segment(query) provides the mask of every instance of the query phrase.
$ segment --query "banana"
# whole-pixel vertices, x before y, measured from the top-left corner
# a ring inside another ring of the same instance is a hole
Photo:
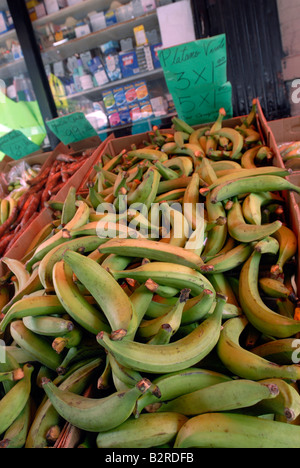
[[[5,315],[0,323],[0,330],[5,331],[7,327],[12,321],[19,320],[23,318],[28,316],[35,317],[49,315],[63,315],[65,312],[65,310],[58,299],[55,295],[42,295],[44,296],[30,297],[25,297],[14,304],[11,307]]]
[[[158,447],[165,444],[171,443],[174,439],[182,426],[188,419],[182,415],[174,413],[163,413],[161,414],[142,414],[139,419],[130,418],[115,429],[104,432],[100,432],[97,436],[96,441],[97,448],[145,448]]]
[[[74,329],[74,323],[69,320],[59,317],[44,316],[38,317],[27,316],[23,318],[23,322],[26,328],[30,330],[34,333],[39,335],[48,336],[61,336],[68,333]]]
[[[138,331],[138,336],[142,339],[150,339],[159,332],[162,325],[167,324],[172,328],[173,334],[175,334],[181,325],[183,312],[186,303],[189,297],[189,290],[182,290],[178,299],[174,307],[167,313],[161,317],[151,320],[142,320],[139,326]]]
[[[170,206],[166,203],[162,203],[160,207],[162,211],[162,226],[169,230],[170,226],[170,231],[166,236],[166,237],[170,245],[184,248],[189,237],[190,228],[188,221],[184,215],[181,205],[177,204],[173,204]]]
[[[162,162],[162,163],[168,159],[168,158],[167,154],[161,151],[150,148],[142,148],[140,149],[135,150],[131,151],[128,151],[127,154],[129,158],[137,158],[145,160],[154,161],[158,161]]]
[[[98,248],[103,253],[114,254],[122,256],[128,256],[134,258],[147,258],[157,262],[162,261],[172,263],[176,263],[200,271],[203,262],[200,257],[190,251],[185,250],[184,248],[147,239],[148,240],[138,239],[113,239]]]
[[[40,281],[40,280],[37,269],[34,269],[26,285],[18,293],[14,294],[12,298],[10,300],[2,309],[2,314],[6,314],[8,311],[14,304],[25,296],[32,294],[36,292],[44,290],[43,289],[43,287]]]
[[[192,135],[194,131],[193,127],[192,127],[183,120],[177,117],[173,117],[172,120],[173,125],[175,130],[177,131],[181,131],[190,135]]]
[[[81,344],[83,336],[83,331],[79,328],[74,327],[71,331],[70,331],[66,333],[62,333],[61,336],[57,336],[53,341],[52,344],[52,348],[57,352],[55,353],[60,354],[66,349],[68,350],[78,346]],[[61,363],[60,368],[63,367]]]
[[[170,168],[178,172],[178,177],[189,177],[193,172],[194,167],[192,158],[185,156],[178,156],[167,160],[163,162],[163,164],[166,168]]]
[[[161,175],[163,179],[168,180],[173,180],[178,178],[178,173],[172,169],[167,167],[163,164],[160,162],[158,161],[154,163],[155,167],[157,168]]]
[[[74,187],[70,187],[63,205],[63,208],[61,218],[61,222],[64,227],[67,224],[72,220],[75,215],[76,211],[76,188]]]
[[[181,188],[179,189],[177,189],[169,191],[159,195],[155,198],[154,203],[157,204],[167,202],[171,202],[176,203],[177,200],[179,200],[183,199],[183,196],[186,190],[187,189]]]
[[[24,374],[24,378],[17,383],[0,401],[0,434],[4,433],[18,417],[23,410],[27,402],[30,397],[31,387],[31,379],[32,373],[34,369],[32,365],[26,364],[23,368]]]
[[[223,273],[214,273],[210,275],[210,280],[216,292],[223,294],[227,297],[227,303],[230,304],[234,305],[239,308],[239,303],[237,299],[233,289],[225,274]]]
[[[231,171],[227,174],[220,177],[212,184],[208,187],[204,187],[199,191],[204,196],[211,191],[218,188],[221,185],[235,182],[237,180],[261,176],[275,176],[283,178],[290,175],[291,171],[274,166],[267,166],[265,167],[259,167],[255,169],[245,169],[241,168],[241,170]]]
[[[260,383],[266,385],[276,385],[279,390],[279,394],[274,398],[272,402],[268,400],[267,401],[263,400],[254,406],[254,411],[259,411],[263,414],[272,413],[284,417],[286,422],[290,423],[296,420],[300,414],[300,396],[298,391],[289,383],[282,379],[268,379],[260,381]]]
[[[282,224],[280,221],[274,221],[273,223],[258,225],[254,225],[246,223],[243,213],[242,207],[238,199],[233,199],[233,203],[232,207],[228,212],[227,219],[228,231],[230,236],[239,242],[248,243],[258,241],[272,235],[281,228]]]
[[[221,201],[227,200],[237,196],[251,192],[259,193],[269,191],[293,191],[299,194],[300,192],[300,188],[283,177],[276,175],[275,176],[269,175],[261,176],[257,175],[256,177],[248,177],[221,184],[212,190],[211,199],[212,203],[217,203]]]
[[[267,277],[261,277],[263,278],[259,278],[259,286],[265,295],[269,297],[278,298],[285,298],[290,299],[293,303],[297,303],[297,298],[293,292],[291,292],[290,288],[280,281],[279,280]]]
[[[205,182],[209,185],[213,184],[218,178],[218,177],[213,167],[207,158],[203,158],[201,163],[199,166],[198,173]]]
[[[203,222],[203,218],[200,208],[199,199],[200,179],[198,173],[194,172],[192,176],[191,180],[184,193],[182,205],[183,209],[183,214],[189,224],[189,225],[192,230],[196,230],[201,222]]]
[[[8,200],[9,199],[5,198],[1,200],[0,211],[0,223],[3,224],[5,223],[9,216],[10,205]]]
[[[208,413],[191,418],[182,426],[177,435],[174,445],[174,449],[185,449],[190,447],[197,448],[293,448],[299,448],[299,437],[300,431],[299,427],[284,423],[252,416],[229,413]]]
[[[30,278],[30,274],[25,268],[24,264],[19,260],[6,257],[2,257],[2,261],[16,277],[17,281],[16,285],[17,285],[17,292],[23,289],[29,280]]]
[[[243,316],[228,320],[224,325],[217,346],[217,352],[219,357],[222,362],[231,373],[241,378],[256,381],[271,378],[277,378],[293,380],[298,380],[300,373],[300,365],[278,365],[261,357],[242,347],[239,341],[242,333],[250,322]]]
[[[164,345],[169,344],[173,334],[173,331],[171,327],[167,324],[163,324],[158,333],[151,338],[148,342],[148,344],[155,345]]]
[[[53,407],[49,399],[45,398],[37,409],[32,422],[26,439],[25,448],[43,448],[47,447],[47,443],[46,434],[50,428],[61,423],[61,417]],[[101,358],[95,358],[95,359],[80,363],[77,367],[69,371],[69,373],[62,377],[59,377],[53,381],[62,391],[68,390],[69,391],[80,394],[85,391],[95,372],[101,365]]]
[[[195,145],[199,146],[199,151],[200,149],[201,153],[205,153],[204,152],[200,143],[199,139],[207,133],[210,129],[210,127],[203,127],[205,128],[200,128],[195,130],[190,134],[189,139],[189,143]]]
[[[15,382],[19,381],[19,380],[23,379],[24,375],[24,374],[21,368],[6,372],[0,372],[0,382],[8,381]]]
[[[138,228],[139,226],[139,232],[143,232],[141,233],[146,236],[150,235],[150,239],[160,238],[161,231],[160,228],[153,224],[151,224],[150,220],[141,213],[138,212],[134,210],[127,210],[127,219],[129,223],[128,227],[133,230]]]
[[[263,193],[252,193],[246,196],[242,203],[242,208],[244,217],[248,223],[258,225],[262,224],[262,211],[263,207],[270,203],[274,200],[279,200],[277,201],[281,202],[285,201],[280,196],[275,194],[271,192],[267,192]]]
[[[47,379],[43,380],[43,387],[52,404],[58,413],[68,422],[79,429],[91,432],[104,432],[116,428],[130,417],[133,411],[139,396],[151,387],[151,383],[146,379],[141,380],[137,385],[127,391],[115,392],[106,397],[98,399],[85,397],[80,395],[76,395],[69,391],[59,389],[54,383]]]
[[[172,298],[178,295],[179,291],[179,290],[170,286],[162,286],[156,283],[151,279],[149,278],[145,283],[145,287],[150,291],[161,297],[166,298]]]
[[[133,370],[120,365],[116,360],[112,354],[108,353],[108,357],[111,369],[112,377],[115,387],[118,392],[127,390],[134,387],[138,382],[142,380],[142,377],[140,373]]]
[[[258,345],[250,350],[251,352],[257,355],[275,363],[282,365],[286,365],[293,364],[293,361],[295,361],[294,356],[297,350],[296,348],[298,345],[296,338],[287,338],[285,339],[273,339],[265,343]]]
[[[236,130],[232,128],[227,128],[225,127],[221,129],[216,131],[210,131],[210,135],[212,136],[223,137],[227,138],[233,143],[233,147],[231,151],[231,159],[233,159],[237,158],[240,153],[242,152],[244,144],[244,139],[242,135]]]
[[[182,176],[174,180],[161,180],[158,187],[157,194],[158,195],[160,195],[170,191],[175,190],[183,189],[187,187],[191,179],[191,177]]]
[[[182,370],[197,363],[210,353],[219,340],[223,309],[227,299],[222,296],[218,296],[216,306],[212,315],[198,326],[195,330],[186,337],[182,339],[164,346],[144,344],[134,341],[129,341],[123,340],[114,342],[106,332],[100,332],[97,337],[98,343],[115,356],[119,363],[138,371],[142,372],[162,374],[178,370]]]
[[[35,357],[23,348],[20,348],[15,342],[14,345],[6,346],[4,346],[3,351],[4,349],[5,353],[9,353],[11,360],[11,358],[18,363],[19,367],[23,364],[29,363],[35,361]],[[9,383],[11,382],[7,381],[2,384],[6,387],[8,385],[4,385]]]
[[[283,272],[284,266],[288,260],[292,259],[297,252],[298,246],[298,240],[296,235],[293,230],[288,227],[283,225],[280,229],[273,234],[273,236],[279,243],[279,251],[278,258],[276,264],[271,268],[271,272],[275,275]]]
[[[80,292],[73,280],[73,272],[71,267],[63,260],[56,263],[53,270],[53,281],[55,292],[59,301],[65,312],[69,314],[72,319],[80,326],[94,335],[96,335],[102,330],[110,331],[111,329],[104,316],[94,305],[90,304],[84,296]]]
[[[11,215],[14,209],[17,205],[18,204],[17,200],[11,197],[8,197],[9,206],[8,215],[9,216]]]
[[[100,307],[107,319],[110,325],[112,330],[117,330],[123,328],[127,330],[134,313],[133,306],[130,299],[112,275],[106,271],[103,267],[96,262],[76,252],[66,251],[64,255],[64,260],[71,268],[73,272],[81,283],[88,289]]]
[[[149,392],[141,396],[137,401],[135,416],[138,418],[144,409],[148,411],[152,409],[155,410],[164,403],[175,399],[179,397],[196,391],[201,389],[208,388],[222,382],[228,382],[232,380],[230,377],[215,371],[193,367],[188,368],[177,372],[171,372],[165,375],[160,376],[152,381],[153,385],[157,385],[160,391],[160,395],[159,397]]]
[[[12,337],[15,341],[19,347],[30,353],[34,358],[38,362],[46,366],[50,369],[55,371],[60,365],[62,360],[60,356],[51,348],[51,344],[49,342],[45,337],[39,336],[27,329],[21,320],[17,320],[11,324],[10,328],[10,332]]]
[[[189,299],[186,303],[183,311],[182,320],[182,326],[191,325],[205,319],[210,314],[213,312],[215,304],[214,298],[214,294],[212,291],[205,289],[200,295]],[[156,318],[168,313],[175,304],[175,302],[169,305],[167,304],[162,304],[152,300],[146,312],[146,318]],[[224,307],[223,314],[223,319],[231,318],[242,315],[242,311],[239,306],[227,302]]]
[[[142,182],[138,186],[133,192],[128,194],[127,199],[128,206],[132,206],[134,204],[138,205],[143,204],[149,209],[151,205],[154,201],[157,195],[160,179],[161,181],[161,176],[159,172],[156,168],[150,167],[144,176]]]
[[[241,165],[239,162],[227,160],[223,160],[225,161],[209,161],[215,172],[218,177],[219,178],[223,171],[231,171],[227,174],[234,172],[233,171],[237,170],[241,171]]]
[[[264,384],[259,382],[255,382],[251,380],[239,379],[230,381],[217,383],[211,386],[197,390],[193,392],[183,395],[165,403],[162,403],[160,407],[155,410],[158,412],[174,412],[190,416],[206,413],[233,411],[243,408],[247,408],[255,405],[263,400],[273,399],[278,396],[279,392],[278,386],[274,383],[270,383]]]
[[[55,228],[54,223],[50,222],[52,223],[47,223],[36,235],[31,242],[28,247],[22,259],[22,262],[26,263],[26,261],[30,259],[34,253],[36,248],[45,240],[53,236],[54,234]]]
[[[202,255],[204,258],[210,256],[215,256],[221,251],[225,244],[227,239],[228,233],[227,223],[222,225],[217,225],[210,230],[207,235],[207,239],[205,247]],[[208,221],[211,222],[215,221],[221,217],[226,217],[226,212],[222,203],[215,204],[211,203],[211,194],[209,193],[206,198],[205,205],[207,211],[208,217]]]
[[[300,331],[300,324],[298,321],[281,316],[269,308],[263,301],[260,295],[259,286],[259,274],[260,264],[263,253],[257,244],[252,254],[243,266],[240,274],[239,287],[239,296],[241,306],[250,323],[258,330],[266,335],[278,338],[288,338],[294,335]],[[271,249],[270,242],[269,247],[265,241],[264,253],[268,253]],[[271,238],[276,242],[275,238]]]
[[[134,269],[119,271],[113,271],[112,274],[117,281],[124,278],[130,278],[136,280],[141,283],[145,282],[150,278],[160,285],[164,285],[173,287],[179,290],[184,289],[191,289],[191,296],[198,296],[203,293],[203,289],[207,289],[215,293],[214,289],[208,279],[204,275],[197,271],[185,266],[166,262],[150,262]]]
[[[254,169],[257,167],[256,160],[257,154],[261,147],[261,145],[258,145],[254,147],[249,149],[244,153],[242,154],[241,159],[241,164],[242,168],[247,169]]]
[[[86,236],[73,239],[61,245],[55,247],[49,252],[44,257],[39,264],[39,275],[41,283],[47,291],[53,291],[53,268],[56,262],[61,260],[65,251],[70,250],[77,251],[85,254],[93,251],[107,241],[107,239],[102,239],[97,236]]]
[[[244,264],[251,255],[253,251],[253,245],[250,243],[239,243],[239,244],[227,252],[223,254],[218,255],[208,261],[206,265],[211,268],[211,270],[208,268],[206,272],[207,275],[214,274],[225,273],[232,270],[237,268]],[[205,271],[205,266],[203,266],[201,271]]]
[[[0,442],[0,448],[23,448],[26,442],[26,438],[28,433],[32,418],[32,401],[30,397],[23,409],[18,416],[6,431],[3,436],[3,438]]]
[[[44,241],[38,246],[33,255],[26,263],[26,269],[30,272],[34,264],[42,260],[46,254],[56,246],[69,240],[63,237],[63,231],[61,228],[56,234],[49,239]],[[64,230],[69,231],[81,227],[88,222],[90,213],[90,209],[88,205],[83,201],[77,201],[76,204],[77,208],[76,213],[70,222],[65,225]]]

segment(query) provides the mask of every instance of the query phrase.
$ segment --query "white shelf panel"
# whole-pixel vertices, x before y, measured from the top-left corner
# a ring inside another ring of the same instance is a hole
[[[43,61],[45,65],[58,61],[66,59],[71,56],[96,48],[105,43],[111,40],[120,40],[124,38],[133,36],[133,28],[143,23],[146,31],[154,28],[158,26],[158,20],[155,10],[154,12],[148,13],[140,17],[129,20],[125,22],[116,24],[96,32],[87,35],[80,38],[73,39],[58,46],[45,49],[42,53]]]

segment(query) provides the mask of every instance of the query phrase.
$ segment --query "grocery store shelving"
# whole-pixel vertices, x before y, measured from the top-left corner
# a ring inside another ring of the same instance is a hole
[[[67,96],[67,99],[76,99],[87,95],[91,96],[99,93],[104,90],[114,87],[122,86],[133,81],[144,79],[148,81],[155,80],[153,79],[163,78],[164,76],[163,70],[160,68],[155,70],[137,74],[129,77],[124,78],[120,80],[112,81],[98,87],[92,88],[73,94]]]
[[[25,62],[23,58],[20,58],[20,59],[7,63],[0,65],[0,79],[4,79],[2,80],[8,79],[14,75],[16,75],[21,74],[26,72],[26,66]]]
[[[154,116],[148,119],[142,119],[134,123],[132,123],[121,125],[114,127],[109,127],[101,130],[97,132],[99,136],[104,135],[128,128],[134,128],[135,126],[146,125],[148,126],[148,131],[151,131],[155,122],[159,120],[163,121],[164,120],[172,119],[173,117],[177,116],[177,113],[170,113],[164,115],[158,116]]]
[[[158,26],[158,21],[156,11],[154,11],[121,23],[117,23],[113,25],[96,32],[94,32],[82,37],[70,40],[64,43],[44,49],[42,52],[43,61],[45,65],[52,63],[55,61],[63,60],[75,54],[78,54],[98,47],[102,44],[112,40],[120,40],[129,36],[132,36],[133,32],[133,28],[141,24],[143,24],[146,30],[148,29],[152,29]]]
[[[105,10],[109,9],[112,0],[84,0],[79,3],[74,5],[63,8],[56,12],[33,21],[33,26],[35,30],[41,28],[47,24],[51,22],[56,23],[61,23],[70,16],[74,17],[76,19],[82,19],[83,16],[94,10]],[[119,0],[121,4],[126,4],[129,0]]]
[[[0,44],[2,44],[6,42],[8,40],[17,38],[16,30],[14,29],[12,29],[4,33],[0,34]]]

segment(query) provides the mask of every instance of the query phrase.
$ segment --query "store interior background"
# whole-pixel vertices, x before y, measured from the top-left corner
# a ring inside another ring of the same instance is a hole
[[[299,63],[300,55],[300,0],[254,0],[250,2],[245,0],[183,0],[190,2],[193,15],[195,38],[200,39],[226,33],[228,60],[228,80],[232,85],[233,117],[245,115],[250,111],[253,98],[258,97],[267,120],[270,121],[300,115],[300,103],[292,99],[295,81],[300,79]],[[8,5],[14,5],[14,14],[12,14],[19,36],[26,62],[31,64],[28,71],[44,121],[54,118],[58,115],[46,74],[46,68],[39,53],[39,48],[32,37],[31,22],[24,16],[25,0],[8,0]],[[133,128],[120,126],[115,129],[115,136],[129,135]],[[162,127],[168,128],[171,118],[158,120]],[[55,146],[55,140],[51,136],[46,145]],[[168,3],[176,3],[176,0],[162,1],[161,5]],[[143,127],[137,127],[134,132],[143,131]],[[156,0],[156,7],[160,6],[160,0]],[[99,6],[104,1],[99,0]],[[153,83],[159,83],[159,78]],[[151,120],[151,125],[157,122]]]

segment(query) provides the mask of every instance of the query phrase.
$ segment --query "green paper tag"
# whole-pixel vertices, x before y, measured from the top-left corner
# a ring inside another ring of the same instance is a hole
[[[225,108],[228,118],[232,116],[232,89],[231,85],[227,80],[227,60],[226,37],[225,33],[214,37],[199,40],[164,49],[158,50],[159,59],[164,72],[168,88],[173,98],[176,109],[179,117],[184,120],[190,125],[213,122],[218,115],[218,112],[221,107]]]
[[[232,87],[230,82],[228,82],[223,85],[210,85],[202,86],[200,90],[196,89],[190,89],[190,92],[183,93],[178,96],[173,96],[174,103],[178,114],[178,117],[185,121],[192,126],[204,123],[214,122],[218,118],[220,108],[224,108],[226,112],[226,118],[231,118],[233,114],[232,99]]]
[[[17,160],[27,156],[39,150],[40,150],[40,146],[39,146],[28,139],[21,131],[17,130],[13,130],[0,138],[0,151],[13,159]]]
[[[226,38],[225,33],[211,38],[203,39],[164,49],[158,50],[158,54],[161,65],[164,70],[165,76],[169,84],[174,91],[186,91],[192,87],[198,87],[209,84],[224,84],[227,80],[227,61]]]
[[[72,143],[76,143],[83,140],[96,136],[97,136],[97,132],[94,128],[86,118],[83,112],[76,112],[71,114],[51,120],[46,122],[49,128],[63,144],[67,145]]]

